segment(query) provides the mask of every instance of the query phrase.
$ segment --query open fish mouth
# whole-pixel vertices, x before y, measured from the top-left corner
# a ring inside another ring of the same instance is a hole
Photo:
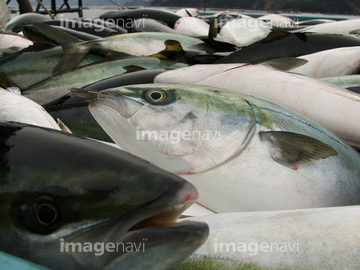
[[[120,217],[114,217],[102,224],[95,224],[93,228],[89,228],[84,231],[84,236],[80,233],[76,237],[71,239],[71,242],[83,242],[82,239],[86,239],[94,248],[97,243],[102,243],[104,247],[110,244],[117,249],[110,251],[103,249],[100,257],[96,253],[94,249],[92,253],[77,252],[71,253],[71,257],[82,267],[86,269],[91,265],[95,265],[97,269],[133,269],[129,267],[134,265],[136,259],[137,269],[169,269],[182,261],[189,256],[204,243],[208,236],[209,232],[207,224],[201,222],[185,221],[178,221],[178,219],[183,212],[196,201],[198,197],[198,193],[195,187],[186,181],[178,185],[139,210]],[[168,256],[169,249],[176,250],[176,254]],[[88,237],[84,237],[87,233]]]
[[[131,231],[138,230],[151,227],[152,228],[170,227],[174,227],[186,224],[186,222],[177,222],[177,220],[184,211],[196,201],[196,199],[194,198],[172,206],[166,209],[160,213],[139,222],[135,225],[128,231]]]

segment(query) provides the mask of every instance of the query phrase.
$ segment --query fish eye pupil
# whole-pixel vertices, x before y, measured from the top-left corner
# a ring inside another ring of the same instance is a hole
[[[42,204],[38,206],[36,210],[36,216],[40,224],[45,225],[45,226],[49,225],[55,221],[57,217],[57,212],[55,208],[52,205],[48,204]]]
[[[157,100],[161,98],[162,96],[162,94],[158,92],[152,92],[150,95],[153,100]]]
[[[158,103],[162,102],[162,101],[166,100],[167,96],[164,91],[156,90],[150,90],[146,93],[146,97],[149,102]]]

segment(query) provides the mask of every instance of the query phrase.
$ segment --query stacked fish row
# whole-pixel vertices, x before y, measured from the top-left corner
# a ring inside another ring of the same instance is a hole
[[[354,149],[360,147],[359,113],[360,109],[359,78],[356,74],[360,66],[360,39],[356,36],[360,20],[329,21],[315,20],[299,23],[278,15],[267,15],[256,19],[236,13],[224,12],[210,16],[200,16],[196,10],[187,9],[174,13],[149,8],[103,13],[98,20],[49,20],[46,16],[35,14],[21,15],[8,22],[1,37],[0,85],[1,155],[1,201],[2,220],[0,250],[52,269],[183,269],[237,269],[284,268],[295,269],[340,268],[355,269],[360,266],[360,238],[356,230],[360,224],[360,154]],[[113,244],[102,253],[94,247],[99,243]],[[126,249],[114,251],[116,243],[132,243]]]

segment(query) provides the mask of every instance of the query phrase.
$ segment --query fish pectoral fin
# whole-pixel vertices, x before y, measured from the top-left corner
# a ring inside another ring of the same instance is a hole
[[[281,58],[277,59],[273,59],[265,62],[260,63],[267,66],[270,66],[279,70],[286,71],[288,71],[301,66],[307,63],[308,61],[309,60],[298,58]]]
[[[134,65],[131,65],[123,67],[127,72],[127,73],[136,71],[145,70],[145,68],[138,66]]]
[[[314,138],[304,135],[290,132],[276,131],[271,131],[269,132],[260,132],[259,135],[261,140],[270,144],[270,153],[273,159],[280,164],[294,170],[296,170],[301,167],[318,160],[328,158],[332,156],[338,156],[338,152],[330,146]]]
[[[84,41],[77,38],[58,29],[52,27],[44,23],[33,23],[34,26],[41,32],[48,37],[58,42],[61,46],[63,50],[63,56],[59,63],[57,64],[52,72],[53,77],[59,76],[75,68],[90,50],[90,47],[83,46]]]
[[[178,41],[172,40],[166,40],[164,43],[166,47],[165,48],[165,49],[155,54],[149,56],[159,58],[175,59],[180,53],[180,55],[184,55],[185,53],[181,45]]]

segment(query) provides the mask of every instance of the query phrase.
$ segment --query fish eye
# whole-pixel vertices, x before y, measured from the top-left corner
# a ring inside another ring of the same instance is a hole
[[[35,201],[33,205],[33,215],[35,219],[35,220],[40,226],[44,226],[45,227],[53,224],[57,220],[59,216],[58,210],[58,205],[55,200],[51,197],[47,195],[40,195]]]
[[[53,206],[47,203],[42,203],[36,207],[36,209],[35,213],[37,221],[42,225],[47,226],[53,223],[57,218],[57,209]]]
[[[167,96],[165,92],[161,90],[149,90],[146,94],[147,99],[151,102],[158,103],[163,101],[166,100]]]

